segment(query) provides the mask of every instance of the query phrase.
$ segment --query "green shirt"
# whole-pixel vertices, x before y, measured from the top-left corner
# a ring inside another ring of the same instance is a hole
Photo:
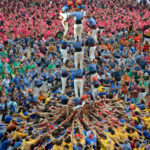
[[[146,88],[147,84],[145,80],[142,85],[141,80],[140,82],[139,80],[139,84],[141,88],[143,84],[144,88],[145,86]]]
[[[51,70],[55,68],[56,67],[53,63],[52,66],[50,63],[48,66],[49,71],[50,70]]]
[[[133,76],[133,72],[131,70],[128,72],[128,76],[131,78]],[[125,72],[127,71],[123,71],[123,74],[127,73]]]
[[[15,62],[13,63],[14,67],[19,67],[20,63],[21,62]]]
[[[24,73],[24,69],[23,69],[19,67],[18,69],[18,73],[23,74]]]
[[[6,95],[8,93],[7,89],[5,88]],[[1,85],[0,87],[0,92],[1,90]]]
[[[4,52],[0,52],[1,59],[2,58],[4,58],[4,54],[7,58],[8,57],[8,53],[6,51]]]
[[[28,68],[28,69],[32,69],[36,67],[35,64],[31,64],[33,65],[29,65]]]
[[[0,59],[0,72],[1,74],[4,70],[2,61]]]
[[[2,74],[0,74],[0,76],[3,78],[1,79],[5,79],[6,75]]]
[[[5,63],[7,73],[13,74],[13,72],[11,66],[9,64]]]

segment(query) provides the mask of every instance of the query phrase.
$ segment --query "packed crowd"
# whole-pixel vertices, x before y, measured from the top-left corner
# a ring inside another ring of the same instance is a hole
[[[75,2],[39,0],[32,1],[26,0],[1,0],[0,3],[0,150],[49,150],[47,149],[57,150],[150,150],[150,30],[150,7],[148,1],[143,0],[139,1],[127,0],[91,0],[83,1],[81,5],[79,0]]]

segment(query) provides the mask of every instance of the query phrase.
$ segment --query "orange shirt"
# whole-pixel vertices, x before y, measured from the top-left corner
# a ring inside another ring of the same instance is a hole
[[[12,122],[11,121],[8,127],[8,131],[9,129],[10,131],[16,128],[16,125]]]
[[[101,44],[100,46],[103,50],[106,46],[105,44]]]
[[[46,99],[45,95],[41,94],[43,95],[39,95],[38,98],[40,100],[45,100]]]
[[[123,76],[122,79],[126,82],[130,82],[130,77],[128,76]]]

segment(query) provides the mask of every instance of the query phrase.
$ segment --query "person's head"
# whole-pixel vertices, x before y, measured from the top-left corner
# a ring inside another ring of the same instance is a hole
[[[78,142],[77,145],[77,147],[83,148],[82,144]]]
[[[30,137],[28,136],[24,139],[27,141],[31,140],[30,139]]]
[[[136,141],[135,146],[135,148],[140,148],[140,142],[138,141]]]
[[[124,144],[128,144],[128,140],[126,138],[124,141]]]
[[[64,145],[64,149],[62,150],[69,150],[69,146],[68,145]]]
[[[62,140],[58,140],[54,143],[59,146],[62,144]]]
[[[66,143],[70,143],[71,141],[71,137],[69,136],[67,136],[65,140]]]

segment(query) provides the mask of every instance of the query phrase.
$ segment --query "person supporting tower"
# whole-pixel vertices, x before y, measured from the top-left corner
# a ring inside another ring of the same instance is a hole
[[[97,66],[96,65],[92,60],[88,66],[89,68],[89,72],[91,79],[90,77],[91,83],[93,83],[93,77],[95,77],[96,79],[97,75]],[[92,90],[94,86],[92,84]]]
[[[64,94],[65,92],[66,83],[67,79],[68,73],[65,67],[63,67],[61,71],[61,77],[62,87],[61,94]]]
[[[80,98],[82,96],[83,92],[83,77],[85,74],[85,70],[83,69],[75,69],[74,77],[75,75],[74,84],[75,96],[78,97],[79,97],[78,89],[79,91],[80,89]]]
[[[73,46],[75,50],[75,54],[74,52],[75,56],[74,54],[75,58],[75,68],[78,69],[78,67],[79,69],[78,64],[80,64],[80,69],[84,68],[83,67],[83,60],[84,58],[83,53],[83,49],[82,45],[83,47],[83,42],[82,41],[78,41],[78,40],[74,42],[73,45]]]
[[[64,33],[65,38],[66,37],[68,32],[68,21],[67,23],[68,16],[68,12],[71,8],[71,7],[73,4],[70,0],[67,5],[63,6],[63,7],[60,14],[60,19],[62,19],[62,24],[65,30]]]
[[[96,45],[94,38],[91,36],[89,36],[87,40],[87,42],[89,49],[89,56],[91,61],[93,61],[95,59],[95,55]]]
[[[86,9],[85,5],[82,4],[81,0],[77,0],[76,2],[77,6],[77,8],[80,8],[83,12],[85,17],[86,15]]]
[[[68,28],[68,24],[67,20],[68,16],[67,12],[65,12],[65,6],[64,6],[61,11],[60,15],[60,19],[62,19],[62,24],[64,28],[65,32],[64,30],[64,36],[67,36]]]
[[[67,60],[67,46],[68,44],[66,40],[64,39],[66,38],[64,38],[61,43],[61,48],[60,49],[63,59],[63,64],[66,64]]]
[[[94,39],[97,44],[97,33],[99,29],[96,27],[96,22],[94,18],[93,18],[89,15],[86,17],[88,18],[87,21],[89,23],[91,30],[91,35]]]
[[[75,8],[75,12],[74,13],[70,13],[67,15],[74,16],[74,22],[75,20],[74,27],[74,38],[76,42],[77,40],[77,36],[79,39],[79,41],[81,41],[81,37],[83,30],[82,17],[83,19],[84,13],[80,11],[80,8]]]

